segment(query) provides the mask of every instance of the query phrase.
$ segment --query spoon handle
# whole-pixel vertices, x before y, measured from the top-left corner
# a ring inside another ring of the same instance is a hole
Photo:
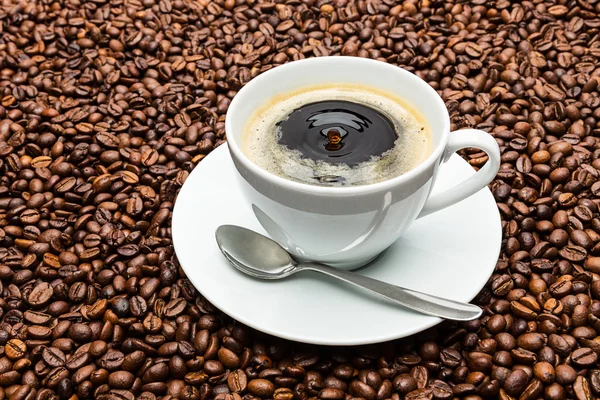
[[[338,269],[317,263],[310,262],[296,265],[297,268],[315,271],[334,277],[351,284],[368,290],[408,308],[429,315],[439,317],[450,320],[463,321],[473,320],[481,316],[482,312],[481,308],[475,305],[446,299],[390,284],[351,272]]]

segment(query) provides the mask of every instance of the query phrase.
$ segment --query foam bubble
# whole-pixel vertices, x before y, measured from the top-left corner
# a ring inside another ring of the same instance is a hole
[[[329,87],[307,88],[302,91],[277,97],[256,112],[246,125],[243,138],[243,152],[258,166],[271,173],[294,181],[324,186],[363,185],[379,182],[404,174],[425,160],[431,151],[431,144],[429,128],[418,114],[407,107],[400,100],[379,92],[356,86],[341,86]],[[352,167],[344,164],[332,164],[322,161],[316,161],[302,157],[299,151],[291,150],[278,143],[279,133],[276,124],[284,119],[293,111],[301,106],[324,100],[345,100],[369,106],[386,115],[394,124],[397,132],[401,133],[395,143],[393,148],[380,156]],[[340,177],[343,179],[332,181],[329,177]]]

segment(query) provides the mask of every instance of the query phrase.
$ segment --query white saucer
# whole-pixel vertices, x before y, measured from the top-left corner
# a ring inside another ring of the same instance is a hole
[[[189,279],[208,301],[233,318],[255,329],[283,338],[307,343],[329,345],[358,345],[392,340],[420,332],[440,322],[438,318],[423,315],[393,304],[328,277],[312,272],[303,272],[281,281],[262,281],[249,277],[234,269],[220,253],[215,240],[215,229],[224,224],[238,225],[266,234],[239,191],[235,170],[225,144],[216,149],[195,168],[186,181],[178,196],[173,214],[172,231],[176,254]],[[456,205],[416,221],[403,236],[372,264],[360,270],[361,274],[409,288],[461,301],[471,301],[486,283],[495,267],[501,244],[501,226],[499,212],[491,192],[486,188]],[[434,192],[453,186],[475,172],[458,154],[441,168]]]

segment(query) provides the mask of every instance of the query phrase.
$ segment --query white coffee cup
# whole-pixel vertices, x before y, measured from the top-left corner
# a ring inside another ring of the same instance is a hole
[[[450,119],[444,103],[435,90],[417,76],[401,68],[375,60],[350,57],[326,57],[301,60],[276,67],[256,77],[241,89],[230,104],[226,118],[226,133],[229,150],[235,166],[239,174],[242,191],[265,230],[297,259],[317,261],[345,269],[352,269],[365,265],[397,240],[416,219],[452,205],[474,194],[484,187],[495,177],[500,165],[500,153],[496,140],[484,131],[472,129],[450,132]],[[244,154],[241,144],[245,126],[257,109],[266,104],[275,96],[317,85],[358,84],[389,92],[405,100],[421,113],[431,129],[432,151],[425,161],[401,176],[370,185],[343,187],[324,187],[291,181],[261,169]],[[440,194],[429,196],[438,171],[455,151],[468,147],[480,148],[488,154],[488,161],[480,170],[461,184]]]

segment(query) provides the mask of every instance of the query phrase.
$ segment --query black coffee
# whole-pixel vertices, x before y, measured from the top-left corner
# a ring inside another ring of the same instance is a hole
[[[363,185],[383,181],[405,173],[423,161],[430,153],[430,131],[420,116],[395,97],[365,87],[337,86],[312,88],[277,97],[257,111],[249,121],[244,132],[244,151],[253,162],[267,171],[293,181],[323,186],[344,186]]]
[[[327,100],[304,105],[291,112],[287,118],[277,124],[279,135],[278,143],[292,150],[298,151],[302,157],[334,164],[345,164],[352,167],[380,156],[393,148],[398,136],[394,124],[388,117],[376,110],[363,104],[340,100]]]

